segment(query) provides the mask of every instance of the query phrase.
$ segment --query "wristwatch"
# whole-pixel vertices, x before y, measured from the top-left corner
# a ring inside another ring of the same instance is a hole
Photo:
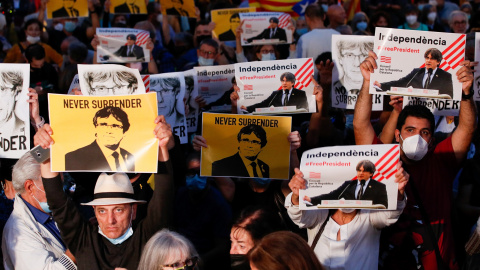
[[[471,88],[469,92],[469,94],[465,94],[462,90],[462,100],[467,100],[471,99],[472,95],[473,97],[474,92],[475,91]]]

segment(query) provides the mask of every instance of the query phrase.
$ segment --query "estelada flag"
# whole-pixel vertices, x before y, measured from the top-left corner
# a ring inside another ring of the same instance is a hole
[[[290,14],[293,17],[298,17],[297,13],[293,11],[292,7],[300,1],[298,0],[249,0],[249,6],[251,7],[255,7],[257,12],[258,11],[263,11],[282,12]]]

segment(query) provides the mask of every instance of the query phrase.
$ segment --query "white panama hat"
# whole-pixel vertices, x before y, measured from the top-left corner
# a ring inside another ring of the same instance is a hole
[[[87,203],[80,203],[83,205],[89,205],[93,206],[104,205],[110,205],[132,203],[146,203],[146,201],[134,199],[134,191],[132,186],[128,177],[125,173],[116,173],[112,175],[107,175],[106,173],[102,173],[98,178],[95,186],[94,193],[94,200]]]

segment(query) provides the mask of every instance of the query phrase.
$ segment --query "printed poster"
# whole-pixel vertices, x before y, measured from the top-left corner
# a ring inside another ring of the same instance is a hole
[[[314,83],[312,82],[313,68],[313,60],[310,58],[268,61],[261,61],[241,63],[235,64],[235,73],[237,84],[240,90],[238,93],[240,98],[237,103],[239,113],[269,114],[274,113],[299,113],[316,112],[316,105],[314,93]]]
[[[147,94],[122,96],[108,96],[104,97],[71,95],[49,94],[49,107],[51,127],[54,132],[52,137],[55,142],[51,148],[51,161],[52,171],[85,171],[106,172],[110,171],[125,172],[148,172],[152,173],[157,171],[158,149],[158,142],[153,133],[155,127],[154,120],[157,116],[156,94]]]
[[[201,171],[201,176],[223,176],[247,178],[252,177],[279,179],[288,180],[289,176],[290,144],[287,139],[291,129],[291,117],[281,116],[254,116],[223,114],[203,113],[202,125],[203,137],[207,140],[208,148],[202,148]]]
[[[0,92],[1,96],[0,101],[0,158],[5,158],[18,159],[30,150],[30,123],[28,90],[30,82],[30,64],[0,64]]]
[[[187,132],[189,133],[197,131],[199,110],[199,105],[195,100],[198,95],[198,88],[197,75],[196,70],[192,69],[184,72],[185,84],[186,89],[184,98],[185,102],[186,113],[185,111],[186,118]]]
[[[166,10],[167,15],[172,15],[184,17],[196,18],[195,11],[195,5],[193,0],[160,0],[160,3],[162,7]]]
[[[230,94],[234,91],[235,77],[235,65],[221,65],[219,66],[211,66],[193,67],[197,74],[199,95],[204,99],[207,105],[202,109],[213,112],[231,112],[231,105]]]
[[[280,12],[255,12],[251,13],[240,13],[240,20],[244,22],[242,28],[241,42],[242,46],[272,44],[288,44],[292,43],[292,29],[291,18],[289,14]]]
[[[215,27],[212,33],[214,37],[217,37],[221,41],[232,41],[236,40],[236,31],[240,24],[240,18],[239,13],[255,12],[255,7],[250,7],[246,8],[221,9],[219,9],[210,11],[212,20],[215,24]]]
[[[334,67],[332,71],[332,90],[331,95],[332,103],[332,107],[344,109],[354,109],[358,96],[360,90],[363,83],[363,77],[360,70],[360,64],[368,57],[368,52],[373,50],[373,46],[374,36],[345,35],[332,35],[332,58],[334,63]],[[372,96],[372,111],[383,111],[383,97],[377,94]]]
[[[466,34],[443,33],[385,28],[376,28],[374,50],[378,57],[377,62],[378,69],[371,74],[370,89],[370,94],[381,94],[411,96],[460,100],[462,92],[461,83],[457,80],[456,72],[461,68],[460,64],[464,59]]]
[[[171,73],[167,73],[150,75],[150,92],[156,92],[158,105],[158,115],[164,115],[167,123],[171,125],[173,133],[179,137],[182,144],[188,143],[188,136],[185,115],[185,104],[183,100],[185,95],[185,80],[183,72],[173,72]]]
[[[150,52],[146,47],[150,35],[148,31],[141,30],[130,28],[97,28],[96,33],[100,43],[97,47],[97,63],[117,63],[140,62],[150,62]]]
[[[145,14],[147,13],[146,4],[144,0],[111,0],[110,13],[121,14]]]
[[[300,209],[307,210],[345,208],[384,209],[395,210],[397,206],[398,184],[394,182],[400,155],[400,148],[398,144],[386,144],[382,145],[338,146],[312,149],[304,152],[301,159],[300,169],[307,181],[307,189],[300,191]]]
[[[403,107],[410,105],[421,105],[427,107],[434,115],[443,116],[459,116],[460,102],[459,100],[440,99],[434,98],[427,98],[413,97],[405,96],[403,100]]]
[[[67,94],[77,94],[80,90],[80,86],[79,81],[78,74],[75,74],[75,75],[71,83]]]
[[[102,96],[119,95],[140,94],[145,93],[145,86],[138,70],[119,65],[107,64],[103,64],[91,65],[93,64],[83,65],[79,64],[78,66],[79,84],[83,95],[88,96]]]
[[[68,18],[85,17],[89,17],[88,4],[88,0],[71,0],[55,1],[51,0],[46,3],[47,15],[47,19],[60,18]]]
[[[475,101],[480,101],[480,74],[479,72],[475,72],[474,75],[474,95],[473,97]],[[476,62],[480,62],[480,35],[477,31],[477,33],[475,33],[475,60]]]

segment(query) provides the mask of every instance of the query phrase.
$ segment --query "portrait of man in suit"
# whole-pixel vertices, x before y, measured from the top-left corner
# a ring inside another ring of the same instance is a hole
[[[142,61],[144,60],[144,53],[143,48],[135,44],[137,38],[135,34],[128,34],[126,38],[126,45],[120,47],[114,54],[114,55],[122,57],[136,57],[137,60]]]
[[[277,17],[272,17],[268,20],[270,24],[268,28],[264,29],[260,34],[254,37],[247,39],[247,42],[250,43],[254,40],[269,39],[277,39],[281,42],[282,41],[286,42],[287,38],[285,30],[279,27],[278,28],[279,20]]]
[[[236,30],[240,24],[240,17],[238,13],[234,13],[230,18],[230,29],[227,31],[221,34],[219,34],[219,40],[222,41],[226,41],[235,40],[236,38]]]
[[[126,0],[124,4],[119,5],[114,8],[114,13],[127,13],[136,14],[140,13],[140,9],[138,5],[135,4],[136,0]]]
[[[166,9],[166,13],[169,15],[181,16],[185,16],[188,17],[189,15],[187,11],[188,10],[183,9],[183,0],[171,0],[171,4],[174,5],[170,8]]]
[[[311,202],[314,206],[321,204],[322,200],[338,200],[342,199],[349,200],[371,200],[373,205],[383,205],[388,209],[388,199],[386,185],[371,178],[376,170],[374,163],[368,160],[362,160],[356,165],[357,176],[357,180],[347,180],[338,188],[330,193],[310,198],[305,195],[304,200]]]
[[[212,176],[223,176],[246,177],[250,177],[269,178],[269,166],[264,162],[257,158],[267,143],[267,138],[265,130],[260,126],[253,123],[242,128],[237,135],[238,145],[238,152],[233,155],[214,162],[212,165]]]
[[[271,95],[266,99],[261,102],[247,107],[241,106],[241,110],[247,110],[249,113],[254,112],[256,108],[280,107],[285,106],[296,106],[296,109],[300,109],[303,108],[308,110],[308,103],[305,91],[294,88],[295,83],[296,79],[294,74],[290,72],[284,72],[280,77],[281,85],[282,89],[273,91]]]
[[[126,150],[120,147],[121,142],[130,127],[128,116],[121,108],[117,107],[108,106],[97,111],[93,119],[93,123],[95,127],[95,141],[88,145],[68,153],[65,156],[65,170],[82,171],[100,171],[104,172],[111,171],[135,171],[135,159],[133,155]]]
[[[391,87],[401,87],[406,88],[410,86],[414,88],[438,90],[440,95],[447,95],[451,98],[453,98],[453,90],[452,75],[440,68],[440,64],[443,58],[442,54],[437,48],[430,48],[424,53],[425,63],[425,68],[414,68],[411,73],[404,77],[396,81],[381,83],[375,80],[376,92],[389,91]]]
[[[25,135],[25,122],[18,117],[15,112],[15,107],[18,99],[22,90],[23,82],[23,75],[21,72],[13,71],[2,71],[0,74],[0,135],[1,137],[10,139],[11,136],[20,135]]]
[[[166,122],[172,126],[179,126],[184,124],[185,120],[185,115],[178,110],[177,107],[184,107],[183,98],[180,94],[181,86],[180,80],[177,78],[156,78],[152,76],[150,79],[150,87],[151,91],[155,91],[157,95],[158,113],[160,115],[164,115]]]
[[[75,6],[76,0],[63,0],[63,7],[52,12],[52,16],[53,18],[70,17],[78,17],[79,13],[79,11],[73,7]]]
[[[138,87],[138,79],[134,74],[127,71],[90,71],[84,73],[84,78],[88,86],[87,91],[88,95],[102,96],[117,95],[124,95],[133,94],[137,91]]]

